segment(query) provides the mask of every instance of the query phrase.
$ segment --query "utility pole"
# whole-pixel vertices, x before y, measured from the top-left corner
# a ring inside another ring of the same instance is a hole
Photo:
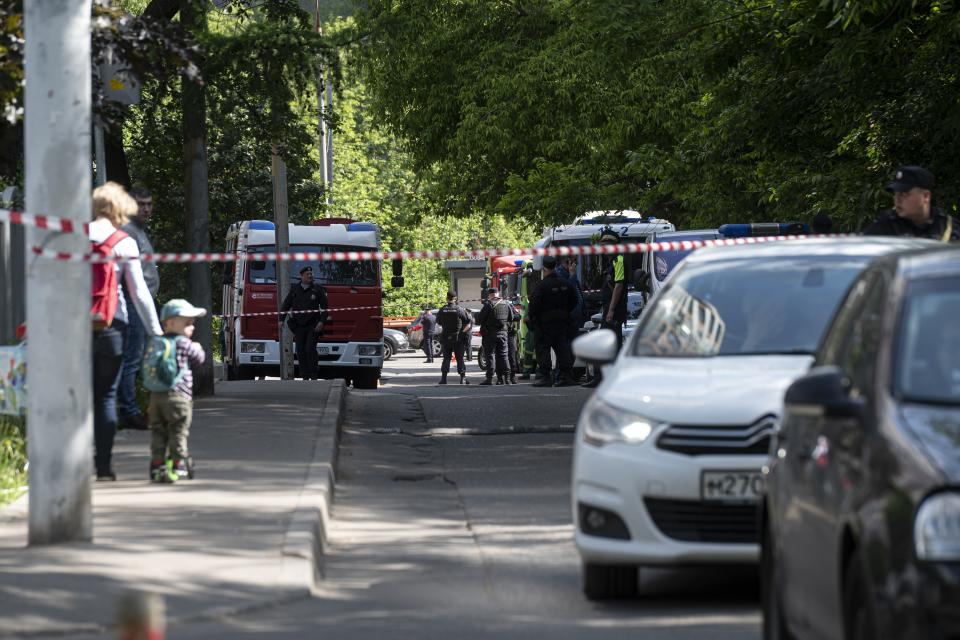
[[[272,144],[272,165],[275,235],[276,251],[282,253],[289,253],[289,223],[287,193],[287,181],[285,163],[279,152],[278,144]],[[294,366],[292,334],[285,321],[281,321],[279,328],[281,380],[291,380],[294,376]],[[291,287],[290,272],[286,261],[276,260],[277,306],[279,312],[284,298]]]
[[[91,501],[92,453],[91,329],[90,308],[91,269],[87,265],[41,259],[28,260],[27,287],[28,365],[30,390],[28,405],[30,435],[28,439],[29,489],[28,543],[34,545],[90,541],[93,534]],[[27,212],[68,217],[85,224],[91,216],[91,0],[61,0],[57,2],[25,2],[25,203]],[[66,252],[89,252],[89,242],[84,235],[30,229],[28,244]]]
[[[331,205],[333,201],[333,146],[332,133],[324,117],[325,113],[333,106],[333,86],[323,65],[318,65],[317,80],[317,96],[318,102],[320,143],[319,148],[319,156],[321,176],[325,191],[325,200],[327,205]],[[320,0],[316,0],[315,7],[315,29],[318,35],[323,35],[320,7]],[[327,217],[331,216],[328,210]]]

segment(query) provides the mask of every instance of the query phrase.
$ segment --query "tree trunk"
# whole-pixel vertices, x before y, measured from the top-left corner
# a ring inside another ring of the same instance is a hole
[[[204,87],[185,79],[183,83],[183,134],[185,177],[185,230],[187,251],[193,253],[204,253],[209,251],[209,202],[206,142],[206,107]],[[197,319],[194,340],[200,343],[207,355],[204,364],[195,371],[194,384],[194,395],[212,395],[214,391],[212,336],[212,319],[209,313],[212,309],[212,293],[210,269],[208,263],[193,263],[189,265],[188,282],[188,295],[190,303],[208,310],[208,315]],[[183,0],[180,9],[181,21],[185,28],[197,34],[206,30],[206,14],[202,3],[195,0]]]

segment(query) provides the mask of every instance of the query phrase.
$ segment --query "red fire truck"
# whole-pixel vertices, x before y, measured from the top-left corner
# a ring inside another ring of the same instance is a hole
[[[226,237],[226,251],[243,255],[247,259],[225,264],[223,291],[224,366],[227,379],[249,379],[265,375],[279,375],[280,356],[276,268],[276,261],[257,260],[257,254],[276,252],[274,223],[268,221],[252,220],[232,224]],[[383,364],[383,341],[382,292],[380,262],[372,260],[337,261],[294,261],[281,262],[291,273],[291,283],[299,282],[299,269],[308,264],[312,266],[316,282],[325,286],[328,295],[329,317],[317,347],[321,378],[344,378],[358,388],[376,389]],[[375,224],[341,219],[318,220],[312,225],[289,225],[290,252],[367,251],[379,250],[379,231]]]

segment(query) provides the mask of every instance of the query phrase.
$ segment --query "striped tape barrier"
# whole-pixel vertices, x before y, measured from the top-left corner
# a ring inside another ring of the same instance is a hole
[[[346,251],[266,253],[247,254],[229,253],[165,253],[145,254],[132,258],[121,258],[96,254],[63,252],[33,247],[32,252],[42,258],[56,261],[82,263],[124,262],[138,260],[155,263],[218,263],[242,261],[339,261],[435,259],[479,259],[513,255],[518,256],[527,255],[548,256],[636,254],[654,251],[689,250],[706,247],[750,245],[791,240],[802,240],[829,237],[843,237],[838,235],[784,235],[775,236],[657,242],[649,243],[632,243],[574,246],[559,246],[528,248],[512,248],[460,250],[396,251]]]
[[[69,233],[79,233],[86,234],[88,230],[88,224],[73,219],[54,216],[50,216],[29,214],[14,210],[0,209],[0,222],[4,222],[48,230]]]

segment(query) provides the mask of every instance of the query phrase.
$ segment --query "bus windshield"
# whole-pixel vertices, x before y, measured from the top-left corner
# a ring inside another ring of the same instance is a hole
[[[603,288],[604,267],[610,257],[599,255],[581,255],[578,259],[578,275],[583,290],[595,290]],[[635,270],[642,267],[644,254],[640,253],[624,253],[625,272],[628,282],[628,288],[632,288],[631,277]],[[589,238],[572,240],[563,240],[555,242],[553,246],[587,246],[592,244]],[[647,242],[649,237],[625,237],[622,241],[626,243]]]
[[[337,261],[322,262],[315,260],[303,261],[298,260],[287,262],[291,277],[291,282],[299,282],[299,272],[301,268],[308,265],[313,267],[314,281],[319,284],[336,286],[340,285],[373,287],[378,285],[379,262],[372,260]],[[251,284],[276,284],[276,261],[256,260],[256,254],[276,252],[275,245],[259,245],[248,248],[251,258],[248,279]],[[311,245],[290,245],[290,252],[370,251],[369,248],[349,246]]]

